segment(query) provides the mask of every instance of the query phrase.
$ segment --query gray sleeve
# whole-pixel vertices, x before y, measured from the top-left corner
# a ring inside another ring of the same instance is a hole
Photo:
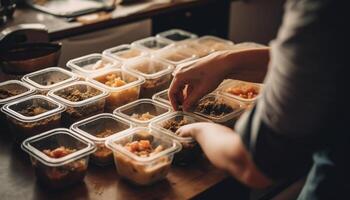
[[[297,0],[286,3],[284,20],[277,37],[271,44],[271,57],[269,71],[265,80],[265,86],[261,96],[253,109],[249,112],[244,114],[237,123],[235,129],[242,137],[244,142],[253,155],[256,163],[263,172],[272,178],[277,179],[296,175],[306,170],[310,160],[312,152],[326,143],[326,132],[329,128],[331,118],[335,115],[336,76],[337,64],[333,61],[337,60],[337,52],[332,50],[337,48],[337,41],[329,40],[338,36],[339,26],[333,22],[337,11],[332,1]]]

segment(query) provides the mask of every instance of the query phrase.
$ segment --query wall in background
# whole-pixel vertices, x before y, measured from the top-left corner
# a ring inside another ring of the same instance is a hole
[[[252,41],[261,43],[266,44],[271,40],[275,38],[276,34],[281,23],[283,12],[283,7],[285,0],[248,0],[244,1],[237,1],[231,3],[230,26],[229,38],[235,42]]]

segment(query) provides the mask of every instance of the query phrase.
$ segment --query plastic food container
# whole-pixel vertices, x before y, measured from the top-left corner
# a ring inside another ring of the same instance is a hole
[[[130,121],[138,126],[148,126],[150,122],[162,117],[163,116],[172,111],[171,110],[168,106],[167,106],[150,99],[142,99],[135,101],[128,104],[124,106],[117,108],[114,112],[114,114]]]
[[[116,69],[112,70],[104,72],[106,73],[91,78],[90,81],[95,84],[100,86],[106,90],[110,93],[106,100],[106,104],[105,108],[106,112],[113,112],[117,108],[133,101],[139,99],[140,89],[141,84],[145,82],[144,78],[135,74],[122,69]]]
[[[154,54],[157,57],[176,66],[182,63],[184,63],[193,60],[197,58],[196,53],[195,51],[187,46],[183,45],[179,45],[181,46],[170,46],[166,48],[165,48],[158,52]]]
[[[201,156],[201,150],[198,144],[193,138],[189,137],[181,137],[175,134],[176,130],[182,126],[193,123],[200,122],[211,122],[211,121],[202,117],[195,115],[191,113],[179,112],[173,112],[155,121],[151,122],[150,126],[152,130],[158,131],[180,142],[182,146],[182,150],[175,155],[174,162],[179,165],[185,165],[189,164]]]
[[[170,29],[172,30],[165,31],[158,34],[156,36],[160,38],[168,40],[172,42],[180,42],[189,40],[194,39],[199,37],[197,35],[183,30],[177,29]]]
[[[160,134],[145,127],[137,127],[139,128],[134,128],[127,131],[121,135],[116,135],[106,141],[106,146],[112,150],[114,155],[114,159],[117,171],[120,176],[138,185],[149,185],[166,177],[170,169],[174,154],[181,149],[180,143],[164,135]],[[148,152],[141,152],[139,147],[143,147],[144,151],[148,150]]]
[[[83,76],[88,77],[95,75],[97,73],[101,73],[105,71],[107,69],[115,68],[119,68],[122,66],[121,65],[120,61],[118,61],[98,53],[93,53],[95,54],[91,54],[74,59],[71,60],[67,62],[67,67],[71,69],[72,71],[73,72],[79,74]]]
[[[133,59],[141,57],[147,55],[147,52],[146,52],[141,49],[134,46],[128,44],[124,44],[119,46],[107,49],[103,51],[103,55],[105,55],[111,58],[125,62],[129,61]]]
[[[134,61],[124,66],[126,70],[133,72],[145,78],[145,82],[141,85],[140,98],[150,98],[156,93],[163,90],[168,88],[170,84],[172,77],[171,73],[175,67],[172,65],[157,59],[149,57],[144,57]]]
[[[7,115],[7,120],[11,131],[14,136],[16,142],[20,142],[27,138],[43,132],[48,130],[60,127],[61,123],[61,113],[65,110],[64,106],[43,95],[34,95],[21,99],[12,102],[3,106],[2,111],[4,113]]]
[[[11,80],[9,81],[1,82],[0,85],[0,110],[3,105],[11,102],[16,100],[30,95],[35,93],[36,92],[35,88],[23,82],[16,80]],[[0,121],[2,121],[6,120],[6,116],[4,113],[0,112]],[[8,125],[4,125],[5,128]]]
[[[229,50],[233,48],[233,42],[229,41],[230,40],[226,40],[213,36],[202,36],[204,37],[200,37],[197,41],[199,44],[207,47],[211,49],[211,51],[218,51],[225,50]]]
[[[227,96],[234,98],[247,104],[250,104],[255,102],[259,96],[262,90],[262,84],[255,83],[242,81],[236,80],[230,80],[220,86],[217,91],[221,94]]]
[[[102,113],[83,120],[75,123],[70,127],[71,130],[94,142],[97,148],[97,149],[94,153],[90,155],[91,162],[99,166],[105,166],[113,163],[113,155],[112,151],[105,146],[105,141],[113,135],[121,133],[126,130],[130,129],[133,125],[129,122],[121,118],[108,113]]]
[[[100,113],[103,113],[106,99],[109,93],[105,90],[88,82],[83,81],[79,81],[55,89],[50,91],[47,95],[61,103],[67,107],[66,111],[62,114],[63,120],[63,126],[69,127],[73,123],[78,121]]]
[[[152,52],[155,51],[162,49],[166,47],[171,44],[173,43],[168,40],[167,40],[157,37],[149,37],[147,38],[143,38],[145,39],[138,40],[132,43],[133,46],[137,47],[146,51]]]
[[[68,71],[58,67],[51,67],[45,69],[28,74],[24,76],[23,75],[22,81],[23,81],[35,87],[39,93],[45,95],[50,90],[66,84],[70,83],[79,79],[79,77],[72,73]]]
[[[209,94],[203,98],[199,101],[195,110],[195,114],[196,114],[211,120],[212,121],[226,126],[230,128],[233,128],[236,121],[239,117],[244,111],[246,107],[244,103],[225,96],[224,95],[216,94]]]
[[[31,162],[38,180],[42,185],[54,189],[61,189],[83,181],[88,167],[89,155],[95,151],[96,149],[95,145],[90,141],[80,136],[73,133],[67,129],[58,128],[27,139],[22,144],[21,148],[30,155]]]
[[[168,94],[168,89],[164,90],[153,95],[152,98],[154,101],[162,103],[169,106],[171,105]]]
[[[195,55],[197,59],[198,58],[204,57],[212,53],[212,49],[207,46],[199,44],[197,41],[190,40],[188,41],[183,42],[180,44],[177,45],[184,50],[184,51],[189,52],[193,55]]]

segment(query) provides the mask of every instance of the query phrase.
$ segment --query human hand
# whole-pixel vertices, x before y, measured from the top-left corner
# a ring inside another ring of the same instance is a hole
[[[178,110],[181,104],[184,111],[189,111],[196,102],[205,95],[213,91],[223,80],[227,74],[227,70],[229,69],[225,60],[226,54],[225,52],[218,52],[211,55],[199,61],[194,64],[184,68],[180,69],[174,73],[174,78],[169,89],[169,98],[172,105],[175,110]]]

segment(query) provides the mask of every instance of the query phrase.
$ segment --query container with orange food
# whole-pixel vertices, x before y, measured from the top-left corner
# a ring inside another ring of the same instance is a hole
[[[26,139],[22,144],[22,149],[28,153],[37,178],[39,182],[42,185],[51,189],[58,189],[65,188],[83,181],[88,167],[89,155],[95,151],[96,149],[95,145],[90,141],[78,135],[74,134],[67,129],[57,128]]]
[[[234,98],[247,104],[249,104],[254,103],[259,96],[261,92],[263,84],[254,83],[236,80],[230,80],[220,86],[217,91],[221,94]]]
[[[139,99],[140,89],[141,85],[145,82],[144,78],[132,72],[127,71],[123,69],[112,69],[100,74],[92,77],[89,81],[107,90],[111,94],[107,97],[106,102],[105,111],[111,113],[117,108],[133,101]]]
[[[137,127],[139,128],[134,128],[127,131],[121,135],[116,135],[106,141],[106,146],[112,150],[114,155],[114,159],[117,171],[120,176],[138,185],[149,185],[158,181],[165,179],[170,169],[174,154],[181,149],[180,143],[165,135],[145,127]]]
[[[70,127],[71,130],[94,142],[97,148],[96,152],[90,155],[91,162],[99,166],[105,166],[113,163],[113,155],[112,151],[105,146],[105,141],[112,136],[116,134],[120,134],[124,131],[129,129],[133,126],[132,123],[120,117],[107,113],[102,113],[104,114],[99,114],[83,120],[75,123]]]

